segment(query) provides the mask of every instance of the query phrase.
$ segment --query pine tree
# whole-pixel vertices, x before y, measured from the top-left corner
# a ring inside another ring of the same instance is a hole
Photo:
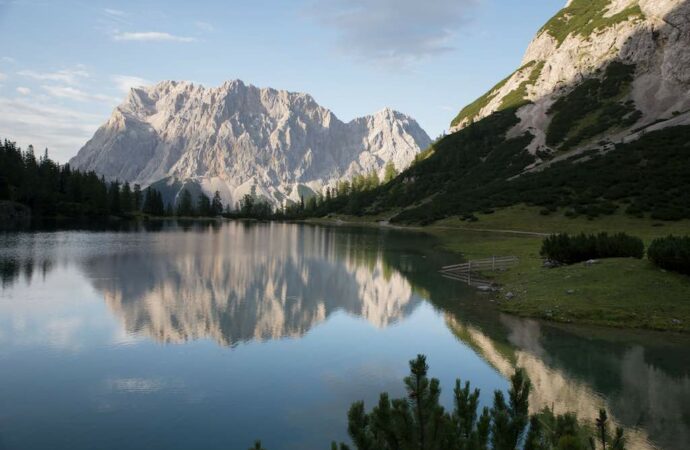
[[[205,217],[211,216],[211,201],[207,195],[206,196],[203,192],[198,195],[197,206],[196,211],[198,215]]]
[[[145,189],[145,196],[142,208],[143,212],[146,214],[154,215],[154,196],[152,188],[150,186]]]
[[[134,184],[133,193],[132,195],[133,199],[133,207],[135,211],[140,211],[143,205],[142,202],[142,197],[141,186],[138,184]]]
[[[245,194],[241,201],[240,201],[238,209],[243,216],[248,217],[252,216],[254,207],[254,197],[249,194]]]
[[[187,189],[183,189],[180,200],[178,204],[177,213],[178,216],[190,216],[194,215],[194,210],[191,193]]]
[[[128,213],[134,209],[133,205],[133,201],[132,192],[129,183],[125,182],[122,187],[120,194],[120,204],[123,212]]]
[[[370,190],[374,189],[380,185],[380,180],[378,174],[375,169],[374,171],[373,168],[369,173],[366,178],[365,184],[365,188],[366,190]]]
[[[390,400],[386,393],[381,394],[377,406],[368,414],[362,401],[354,403],[348,413],[348,432],[357,450],[489,450],[516,450],[524,446],[524,450],[586,449],[587,428],[580,426],[574,414],[554,415],[548,408],[530,417],[528,413],[528,399],[531,388],[531,383],[523,370],[517,369],[511,378],[507,401],[503,391],[495,391],[493,408],[484,408],[478,417],[479,390],[470,390],[469,383],[456,382],[454,393],[454,409],[452,413],[445,412],[439,401],[440,388],[438,380],[427,378],[428,367],[424,356],[420,355],[410,362],[411,375],[405,378],[407,398]],[[609,450],[624,450],[625,442],[622,429],[618,429]],[[523,443],[522,437],[528,431]]]
[[[122,210],[120,200],[120,184],[117,180],[110,183],[108,191],[109,210],[111,214],[120,214]]]
[[[549,450],[549,446],[547,442],[543,442],[543,435],[544,433],[542,424],[537,415],[535,415],[530,418],[530,425],[528,433],[525,440],[524,450]]]
[[[310,196],[306,203],[305,210],[309,212],[314,212],[317,208],[317,198],[314,196]]]
[[[387,183],[393,180],[398,174],[398,172],[393,162],[391,161],[390,161],[385,165],[384,170],[384,183]]]
[[[222,214],[223,210],[223,206],[219,191],[215,191],[211,206],[212,212],[212,214],[216,216]]]
[[[162,194],[158,191],[154,189],[153,191],[154,193],[154,207],[155,215],[162,216],[165,214],[165,208],[162,196]]]

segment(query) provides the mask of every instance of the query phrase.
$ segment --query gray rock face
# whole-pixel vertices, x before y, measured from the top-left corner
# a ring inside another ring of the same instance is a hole
[[[186,82],[165,81],[151,87],[132,89],[128,97],[70,162],[74,168],[93,170],[107,178],[149,185],[161,179],[192,180],[208,193],[218,190],[225,201],[235,203],[246,194],[261,196],[276,204],[299,199],[299,195],[322,191],[342,179],[373,170],[382,175],[385,164],[391,160],[399,171],[406,168],[418,152],[430,144],[429,137],[413,118],[389,109],[344,124],[329,110],[320,106],[309,95],[256,87],[234,80],[212,89]]]
[[[643,133],[665,127],[690,124],[690,0],[609,0],[604,9],[590,19],[601,25],[588,29],[584,27],[574,28],[559,41],[547,25],[540,30],[527,48],[520,68],[488,93],[487,100],[480,104],[476,114],[459,118],[450,129],[456,131],[505,107],[511,97],[521,93],[526,104],[516,111],[521,122],[509,133],[509,138],[529,132],[535,137],[527,149],[533,154],[545,147],[546,130],[551,119],[548,113],[550,107],[558,98],[569,93],[586,78],[599,76],[604,68],[613,60],[635,65],[636,70],[630,90],[621,101],[632,101],[641,114],[637,123],[620,129],[609,139],[628,142],[637,138]],[[561,28],[567,28],[567,23],[575,19],[573,14],[588,14],[594,6],[587,6],[585,0],[569,0],[565,8],[577,7],[560,11]],[[592,142],[584,142],[583,147],[590,146]]]

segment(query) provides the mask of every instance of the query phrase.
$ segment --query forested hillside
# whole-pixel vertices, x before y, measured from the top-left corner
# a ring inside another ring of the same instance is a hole
[[[558,211],[570,217],[585,216],[589,218],[617,213],[660,220],[678,220],[690,217],[690,120],[690,46],[689,1],[670,0],[617,2],[572,0],[539,31],[527,49],[521,67],[464,108],[451,122],[451,134],[437,141],[417,157],[413,165],[389,183],[371,190],[346,192],[316,208],[316,214],[338,213],[381,216],[394,222],[426,224],[452,215],[476,221],[475,214],[518,204],[537,205],[544,216]]]

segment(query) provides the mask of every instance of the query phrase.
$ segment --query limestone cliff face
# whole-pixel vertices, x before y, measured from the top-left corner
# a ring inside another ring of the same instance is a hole
[[[456,131],[499,110],[515,108],[521,121],[512,131],[509,137],[528,132],[536,136],[528,148],[533,154],[555,146],[546,139],[549,124],[553,118],[552,106],[558,99],[568,95],[587,79],[604,77],[606,66],[615,61],[631,66],[634,71],[630,85],[617,100],[622,103],[627,102],[639,112],[634,122],[604,132],[579,146],[590,145],[603,135],[617,140],[635,139],[643,129],[649,131],[663,127],[690,123],[690,2],[683,0],[572,0],[538,32],[528,47],[519,69],[493,88],[484,96],[462,110],[452,123],[452,130]]]
[[[388,108],[344,124],[329,110],[320,106],[309,95],[252,86],[235,79],[213,89],[187,82],[165,81],[151,87],[132,89],[127,99],[114,110],[113,114],[70,162],[73,167],[95,171],[109,178],[149,185],[162,179],[184,181],[191,180],[208,193],[218,190],[226,202],[235,203],[247,193],[278,203],[333,186],[337,180],[373,170],[382,175],[386,162],[393,162],[398,170],[406,168],[418,152],[430,144],[430,138],[412,118]]]

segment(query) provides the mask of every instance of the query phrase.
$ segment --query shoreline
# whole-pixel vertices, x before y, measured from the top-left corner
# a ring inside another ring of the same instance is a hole
[[[363,226],[423,232],[436,236],[443,249],[458,254],[458,261],[496,256],[519,256],[520,262],[505,272],[483,272],[482,276],[496,282],[500,287],[500,291],[487,293],[487,305],[500,312],[520,317],[537,319],[565,325],[590,326],[612,329],[659,331],[684,335],[690,334],[690,277],[665,271],[655,267],[646,259],[613,258],[600,260],[594,265],[577,264],[555,268],[544,268],[539,254],[542,238],[552,233],[537,231],[501,229],[489,226],[457,227],[443,223],[437,225],[419,226],[393,225],[379,220],[350,220],[346,217],[340,216],[295,222],[337,226]],[[624,223],[618,230],[641,234],[648,245],[652,237],[669,233],[668,228],[684,230],[685,223],[668,223],[661,227],[654,223],[638,223],[634,225],[648,225],[655,231],[632,229]],[[577,222],[570,221],[571,227],[565,232],[575,232],[572,227],[587,233],[600,226],[602,231],[611,231],[611,227],[602,222],[590,221],[579,227]],[[659,287],[665,293],[661,296],[657,295]]]
[[[126,227],[133,225],[153,225],[167,221],[220,223],[224,221],[275,222],[327,226],[370,227],[427,233],[437,237],[439,247],[458,255],[458,262],[495,256],[518,256],[519,264],[503,272],[487,272],[480,274],[499,285],[500,290],[487,294],[487,305],[501,312],[520,317],[539,319],[553,323],[593,326],[608,328],[690,333],[690,277],[661,270],[653,266],[647,259],[637,260],[621,258],[604,259],[591,266],[577,264],[555,268],[543,268],[539,250],[543,238],[554,232],[624,231],[642,236],[648,245],[650,239],[672,232],[690,234],[690,223],[665,223],[660,225],[652,221],[623,218],[588,222],[568,220],[566,229],[562,229],[560,219],[551,220],[552,229],[545,229],[548,221],[530,212],[529,221],[517,214],[516,227],[511,229],[505,226],[516,212],[507,210],[484,216],[472,226],[453,217],[427,226],[392,224],[377,217],[366,218],[343,216],[278,221],[220,217],[172,217],[140,216],[110,220],[51,218],[44,223],[61,222],[68,229],[98,228],[105,222]],[[542,227],[537,230],[516,229],[521,222]],[[29,228],[14,231],[41,231],[33,225]]]

